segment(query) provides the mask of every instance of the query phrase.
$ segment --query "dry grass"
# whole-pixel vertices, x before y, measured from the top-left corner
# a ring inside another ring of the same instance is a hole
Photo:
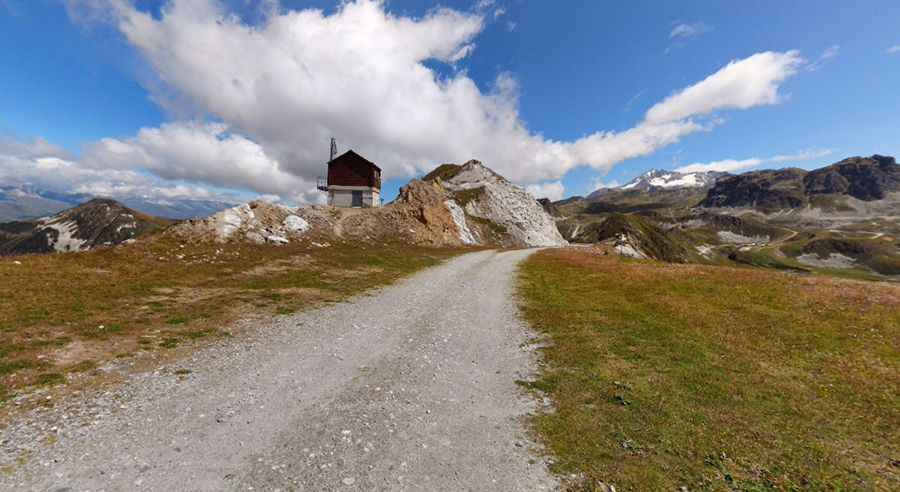
[[[322,249],[305,243],[277,247],[242,244],[219,245],[213,244],[185,245],[164,237],[127,246],[82,253],[0,258],[0,402],[29,387],[65,382],[67,373],[84,373],[110,359],[148,351],[163,351],[228,334],[229,322],[250,315],[287,314],[326,302],[335,302],[436,263],[460,251],[422,248],[391,244],[383,245],[337,244]]]
[[[556,472],[577,474],[571,487],[591,490],[599,481],[614,484],[618,490],[761,490],[897,490],[900,486],[900,286],[748,269],[629,261],[571,250],[553,250],[536,253],[523,267],[520,284],[526,318],[550,338],[542,376],[530,386],[547,392],[555,400],[557,411],[534,418],[534,427],[556,457]]]

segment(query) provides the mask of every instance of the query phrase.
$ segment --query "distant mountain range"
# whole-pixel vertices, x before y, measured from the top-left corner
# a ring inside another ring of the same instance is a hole
[[[640,176],[623,186],[598,190],[587,197],[576,197],[542,206],[556,218],[558,227],[565,238],[573,242],[606,244],[618,254],[669,261],[765,266],[798,272],[820,271],[900,280],[900,166],[893,157],[874,155],[868,157],[851,157],[813,171],[792,168],[754,171],[736,175],[720,173],[682,173],[654,170]]]
[[[706,207],[752,207],[764,210],[792,209],[809,205],[817,198],[829,196],[836,197],[850,197],[863,201],[883,200],[889,193],[900,191],[900,168],[893,157],[874,155],[870,157],[852,157],[823,168],[811,171],[793,168],[750,172],[718,180],[699,205]]]
[[[0,222],[29,220],[48,216],[78,205],[97,197],[88,194],[55,192],[28,186],[0,186]],[[132,209],[151,215],[173,219],[183,219],[204,217],[224,209],[234,206],[235,202],[212,200],[178,199],[167,199],[138,196],[117,197],[119,202]]]
[[[120,244],[171,225],[173,221],[150,216],[137,212],[109,199],[93,199],[85,203],[66,210],[56,215],[37,220],[0,223],[0,255],[10,255],[34,253],[65,252],[83,251],[98,246],[106,246]]]

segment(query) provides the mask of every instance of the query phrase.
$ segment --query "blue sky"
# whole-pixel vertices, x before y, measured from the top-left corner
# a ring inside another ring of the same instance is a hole
[[[461,57],[449,53],[420,62],[439,81],[464,79],[477,85],[478,94],[451,98],[427,110],[428,119],[410,126],[437,121],[436,128],[424,128],[421,145],[409,129],[393,130],[395,115],[433,87],[400,80],[410,95],[380,102],[354,99],[354,107],[371,107],[370,126],[357,123],[336,98],[332,114],[303,100],[305,90],[286,95],[284,115],[269,98],[246,108],[231,100],[217,101],[215,84],[205,88],[177,76],[206,62],[202,57],[172,59],[161,49],[140,44],[165,32],[167,43],[191,43],[174,29],[138,32],[121,21],[132,12],[147,13],[164,28],[163,1],[140,1],[110,17],[110,7],[90,8],[97,2],[40,0],[0,0],[0,133],[7,142],[33,143],[37,138],[59,148],[50,153],[98,176],[109,167],[127,187],[97,189],[134,189],[142,178],[157,186],[278,195],[290,201],[315,199],[311,193],[291,195],[291,187],[305,187],[313,175],[316,136],[335,133],[343,149],[350,146],[376,159],[392,177],[384,192],[390,198],[401,184],[436,163],[478,157],[523,185],[531,184],[569,196],[589,193],[598,182],[621,183],[650,168],[668,168],[733,159],[759,159],[758,165],[816,167],[853,155],[900,154],[900,132],[896,123],[900,97],[900,52],[888,52],[900,43],[900,2],[870,1],[861,6],[835,1],[799,2],[598,2],[452,1],[439,4],[469,17],[444,19],[468,34],[427,41],[435,53],[471,45]],[[790,75],[777,82],[778,99],[741,109],[726,105],[691,117],[707,127],[622,160],[572,150],[569,164],[556,166],[552,156],[530,163],[530,149],[547,149],[554,142],[572,143],[598,132],[624,132],[640,124],[649,108],[716,73],[730,62],[765,52],[787,53],[797,49],[804,62],[793,62]],[[537,147],[519,146],[515,130],[489,133],[466,149],[466,139],[446,144],[441,137],[456,132],[458,121],[471,121],[469,113],[441,119],[473,101],[487,119],[514,114],[529,136],[542,139]],[[206,4],[239,17],[238,25],[262,29],[273,17],[310,8],[323,9],[325,17],[340,13],[334,2],[281,0],[278,11],[266,10],[253,1],[178,0],[183,4]],[[304,71],[338,86],[361,45],[336,50],[334,59],[315,57],[305,60]],[[390,17],[418,20],[435,12],[434,2],[395,0],[378,7]],[[376,70],[386,83],[408,71],[375,42]],[[516,85],[498,110],[486,97],[502,85],[498,75]],[[241,77],[280,76],[278,57],[273,55],[271,65],[259,65]],[[246,112],[265,104],[284,123],[277,126]],[[194,137],[211,147],[208,152],[169,151]],[[14,165],[24,166],[39,153],[20,151]],[[0,172],[0,179],[19,175],[38,182],[35,172]],[[213,81],[216,68],[204,65],[196,73]],[[276,40],[262,46],[265,57],[280,51]],[[229,32],[205,41],[229,43]],[[297,128],[296,149],[286,128]],[[246,150],[261,161],[234,156]],[[321,139],[321,154],[327,157],[327,140]],[[233,55],[260,58],[259,51]],[[301,42],[288,48],[310,52]],[[798,156],[768,162],[773,156]],[[215,51],[228,58],[235,51]]]

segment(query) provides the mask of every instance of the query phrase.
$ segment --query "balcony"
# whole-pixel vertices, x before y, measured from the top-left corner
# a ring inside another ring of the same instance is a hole
[[[323,191],[328,191],[328,187],[327,178],[322,177],[318,177],[317,180],[317,189]]]

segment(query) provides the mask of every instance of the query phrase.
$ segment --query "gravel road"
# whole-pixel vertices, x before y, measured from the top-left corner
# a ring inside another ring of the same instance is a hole
[[[516,317],[512,286],[515,267],[530,251],[488,252],[464,255],[378,291],[340,304],[275,320],[248,335],[218,342],[175,366],[137,375],[114,391],[73,398],[14,420],[0,432],[0,464],[8,465],[0,476],[0,488],[31,490],[537,490],[558,488],[528,437],[521,419],[538,405],[514,384],[534,372],[534,355],[527,349],[528,330]]]

